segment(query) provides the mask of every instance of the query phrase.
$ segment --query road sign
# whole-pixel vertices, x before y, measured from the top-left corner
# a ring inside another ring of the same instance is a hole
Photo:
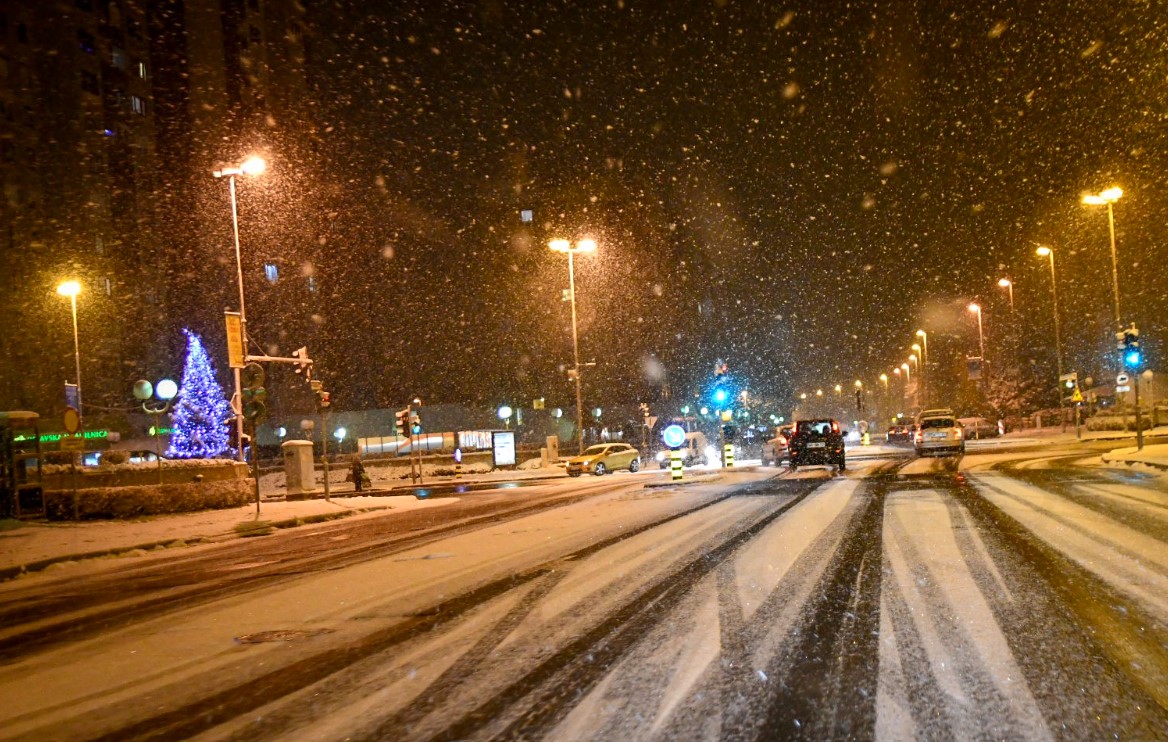
[[[1124,373],[1119,373],[1116,378],[1116,385],[1123,385],[1128,384],[1130,380],[1128,374]]]
[[[60,449],[63,451],[83,451],[85,447],[85,439],[78,437],[62,437],[60,440]]]
[[[1077,380],[1077,372],[1072,372],[1063,374],[1059,376],[1060,381],[1065,382],[1069,381],[1076,382]]]
[[[80,416],[77,409],[71,407],[67,407],[63,416],[63,425],[66,432],[70,434],[76,433],[80,427]]]
[[[650,429],[654,427],[656,423],[658,418],[655,416],[646,416],[644,419],[645,426]]]
[[[1074,403],[1080,403],[1084,401],[1084,399],[1080,389],[1076,387],[1072,395],[1071,400]]]
[[[226,330],[229,359],[229,368],[243,368],[245,364],[245,354],[240,314],[236,312],[225,312]]]
[[[662,434],[662,439],[666,446],[673,448],[677,448],[683,445],[685,441],[685,430],[680,426],[675,424],[666,427]]]

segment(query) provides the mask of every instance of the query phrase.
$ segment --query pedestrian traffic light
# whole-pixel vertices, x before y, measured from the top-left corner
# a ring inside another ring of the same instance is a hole
[[[1130,327],[1118,333],[1117,336],[1121,341],[1121,348],[1123,355],[1124,365],[1130,369],[1138,369],[1142,362],[1142,353],[1140,348],[1139,335],[1139,331],[1133,323]]]
[[[422,432],[420,417],[417,413],[412,413],[410,419],[410,429],[413,434],[418,434]]]
[[[395,412],[395,425],[400,434],[406,434],[409,429],[409,421],[410,409],[408,408],[401,410]]]
[[[318,401],[319,405],[322,410],[328,408],[331,403],[331,396],[330,392],[321,390],[318,394]]]

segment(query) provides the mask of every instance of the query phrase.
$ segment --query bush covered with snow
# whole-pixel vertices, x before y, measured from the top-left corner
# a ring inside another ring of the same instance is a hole
[[[246,504],[254,499],[254,482],[249,479],[228,480],[175,484],[114,487],[97,487],[77,490],[76,501],[72,490],[50,490],[45,493],[46,515],[51,520],[96,519],[124,519],[144,516],[238,507]]]

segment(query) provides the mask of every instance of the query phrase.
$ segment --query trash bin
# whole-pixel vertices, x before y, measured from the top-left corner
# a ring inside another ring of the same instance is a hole
[[[316,487],[313,451],[313,445],[311,441],[299,440],[289,440],[282,444],[286,482],[286,496],[292,498],[299,497],[316,492]]]

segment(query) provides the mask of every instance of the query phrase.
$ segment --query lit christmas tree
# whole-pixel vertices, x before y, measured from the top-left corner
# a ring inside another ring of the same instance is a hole
[[[166,455],[171,458],[213,458],[229,451],[230,437],[226,421],[234,416],[222,389],[216,380],[210,361],[198,336],[188,330],[183,329],[188,338],[187,356],[173,418],[173,430]]]

